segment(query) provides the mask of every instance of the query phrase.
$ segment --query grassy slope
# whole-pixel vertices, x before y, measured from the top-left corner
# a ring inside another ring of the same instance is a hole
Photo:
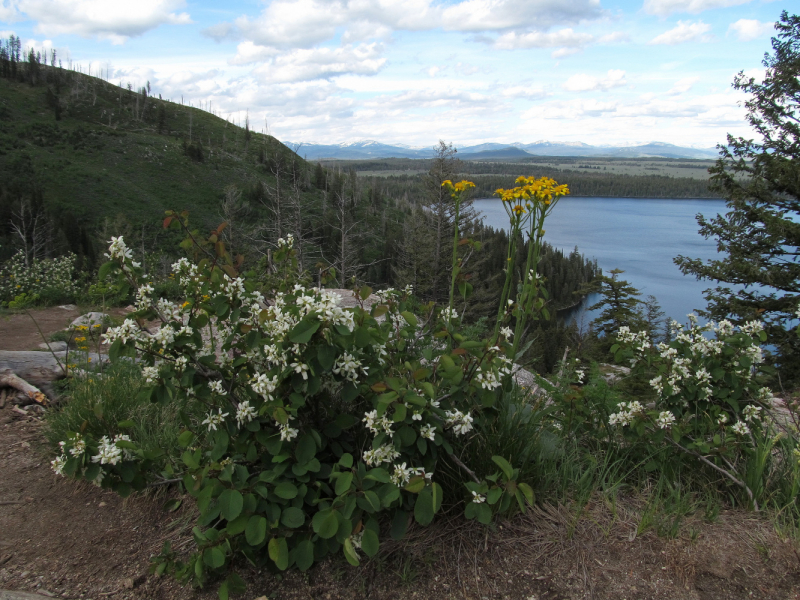
[[[106,217],[113,218],[122,213],[132,223],[156,223],[168,208],[190,209],[195,222],[208,223],[218,220],[217,207],[226,186],[233,184],[244,188],[260,180],[272,181],[257,159],[262,151],[288,153],[292,152],[272,137],[254,133],[246,146],[244,131],[220,118],[198,109],[142,96],[96,78],[72,72],[49,69],[49,81],[33,86],[0,78],[0,181],[25,186],[34,182],[43,190],[46,204],[52,208],[67,207],[85,226],[96,226]],[[205,161],[196,163],[184,154],[183,142],[189,139],[190,117],[193,142],[202,141]],[[58,93],[62,111],[59,122],[47,100],[47,87]],[[158,134],[158,111],[161,104],[165,113],[164,133]],[[30,156],[30,167],[24,165],[25,155]]]

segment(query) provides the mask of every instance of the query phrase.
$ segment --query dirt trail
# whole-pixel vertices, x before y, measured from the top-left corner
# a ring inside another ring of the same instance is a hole
[[[490,531],[457,517],[437,519],[432,527],[414,529],[405,543],[385,542],[380,556],[356,570],[337,557],[316,566],[307,574],[289,573],[280,580],[266,570],[258,571],[245,562],[235,565],[248,584],[243,600],[267,597],[281,599],[420,599],[501,598],[529,600],[729,600],[733,599],[800,600],[800,556],[795,542],[779,539],[770,520],[744,511],[724,511],[714,523],[706,523],[700,514],[686,518],[675,538],[659,537],[652,527],[637,535],[643,506],[623,497],[612,507],[599,499],[586,507],[579,519],[567,508],[539,507]],[[53,597],[98,600],[203,600],[217,598],[215,584],[200,592],[181,586],[169,577],[159,579],[148,573],[149,560],[168,538],[178,549],[191,550],[192,501],[188,499],[177,512],[166,512],[162,505],[173,491],[164,490],[123,500],[111,492],[57,476],[51,471],[40,419],[20,414],[10,404],[0,410],[0,590],[30,591]],[[58,328],[75,316],[48,309],[52,317],[38,320]],[[0,349],[17,349],[8,346],[0,326]],[[31,348],[20,331],[19,343]]]

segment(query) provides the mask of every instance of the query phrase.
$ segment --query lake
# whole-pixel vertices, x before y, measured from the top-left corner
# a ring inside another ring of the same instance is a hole
[[[706,306],[702,291],[715,286],[713,281],[698,281],[694,277],[683,275],[672,260],[678,255],[706,259],[719,257],[714,239],[705,240],[699,233],[695,215],[701,213],[710,218],[727,210],[723,199],[667,199],[567,197],[560,200],[545,224],[545,241],[558,248],[569,252],[575,247],[588,258],[596,259],[605,274],[616,267],[626,272],[618,277],[628,281],[644,295],[654,295],[667,316],[684,324],[687,313]],[[497,229],[508,229],[508,218],[498,198],[475,200],[474,206],[483,216],[484,223]],[[595,317],[584,310],[576,311],[572,316],[585,324]],[[591,303],[597,296],[588,298]]]

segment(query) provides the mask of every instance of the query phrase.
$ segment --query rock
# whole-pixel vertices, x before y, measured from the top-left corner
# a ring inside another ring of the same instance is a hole
[[[75,310],[77,310],[77,306],[72,304],[69,304],[65,305],[59,305],[58,308],[70,311]]]
[[[70,325],[71,328],[82,326],[94,327],[94,325],[103,325],[107,323],[110,318],[107,314],[100,312],[89,312],[75,319]]]
[[[612,385],[627,376],[630,375],[631,369],[627,367],[617,365],[613,365],[605,363],[600,363],[599,365],[603,377],[608,384]]]
[[[44,342],[39,344],[38,347],[46,351],[60,352],[68,350],[68,344],[64,341],[53,341],[51,342]]]

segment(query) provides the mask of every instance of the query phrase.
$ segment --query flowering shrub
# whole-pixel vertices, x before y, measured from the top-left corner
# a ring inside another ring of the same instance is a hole
[[[76,256],[71,254],[51,259],[34,259],[29,267],[26,267],[24,253],[19,250],[0,270],[0,301],[7,303],[24,294],[27,299],[35,298],[37,302],[48,296],[60,300],[67,300],[74,297],[78,292],[78,285],[74,278]]]
[[[493,406],[511,371],[510,343],[466,340],[447,319],[426,315],[426,327],[409,309],[408,291],[384,290],[373,308],[342,309],[337,295],[296,284],[289,268],[268,299],[240,275],[216,232],[202,242],[186,227],[185,215],[170,214],[165,223],[190,234],[184,247],[197,255],[197,262],[180,259],[172,268],[186,300],[179,304],[155,296],[122,238],[113,238],[99,278],[114,275],[133,290],[137,309],[123,324],[106,331],[110,359],[137,358],[148,385],[142,394],[157,402],[181,397],[206,407],[203,420],[187,420],[179,438],[185,470],[178,474],[187,492],[195,498],[201,515],[194,533],[199,550],[184,564],[167,545],[159,558],[157,572],[170,571],[201,586],[211,574],[222,574],[237,552],[254,563],[282,570],[294,565],[303,571],[327,554],[342,551],[349,562],[358,565],[361,555],[374,556],[380,544],[379,513],[388,513],[392,537],[402,537],[411,516],[421,525],[430,524],[444,499],[444,489],[436,480],[443,460],[470,476],[464,494],[466,516],[488,524],[495,514],[532,504],[534,495],[505,457],[492,457],[499,471],[479,477],[456,457],[457,451],[475,431],[475,422],[494,418]],[[152,468],[156,454],[142,452],[134,438],[105,436],[95,440],[73,432],[52,465],[57,472],[83,478],[125,494],[143,487],[156,476]],[[296,255],[291,240],[281,240],[273,258],[279,264],[291,264]],[[240,580],[230,573],[219,592],[224,597],[239,586]],[[153,333],[143,330],[142,322],[155,319],[161,324]],[[362,302],[372,291],[364,287],[357,295]]]
[[[687,329],[673,320],[671,324],[674,341],[653,346],[646,332],[632,333],[628,327],[621,327],[613,350],[618,360],[628,360],[635,370],[650,377],[649,383],[655,394],[655,402],[647,406],[637,401],[621,402],[607,422],[628,440],[645,440],[654,444],[666,443],[681,451],[694,456],[744,489],[756,509],[759,505],[752,485],[748,484],[748,457],[764,449],[764,441],[777,433],[769,419],[772,391],[760,384],[760,374],[771,370],[763,364],[761,344],[767,338],[759,321],[751,321],[737,328],[727,321],[699,326],[695,315],[689,315],[690,323]]]

